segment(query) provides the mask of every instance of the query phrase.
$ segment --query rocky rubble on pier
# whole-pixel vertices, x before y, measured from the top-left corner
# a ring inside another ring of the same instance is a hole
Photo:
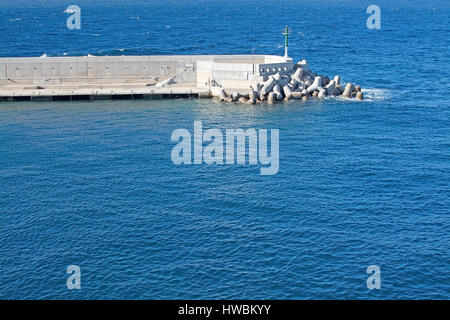
[[[363,94],[360,86],[355,86],[351,83],[347,83],[345,86],[340,84],[340,76],[336,75],[333,79],[323,75],[318,75],[310,70],[305,59],[294,65],[293,72],[280,72],[274,75],[266,76],[264,81],[257,83],[256,88],[251,87],[249,92],[237,92],[239,91],[228,92],[219,86],[211,86],[211,95],[221,101],[236,102],[251,104],[266,102],[270,104],[283,101],[296,100],[301,100],[305,101],[311,98],[322,98],[326,96],[333,97],[339,97],[351,99],[363,100]]]

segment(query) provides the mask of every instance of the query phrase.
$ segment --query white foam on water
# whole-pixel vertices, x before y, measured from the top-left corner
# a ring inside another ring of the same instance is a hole
[[[392,91],[387,89],[371,88],[362,88],[362,91],[364,95],[364,101],[377,101],[389,99],[392,97]]]
[[[364,95],[363,101],[361,101],[355,98],[356,97],[350,98],[345,98],[341,96],[327,96],[323,98],[327,99],[334,99],[342,101],[359,103],[364,102],[371,102],[384,100],[389,99],[393,96],[393,91],[388,89],[368,88],[363,88],[361,89]]]

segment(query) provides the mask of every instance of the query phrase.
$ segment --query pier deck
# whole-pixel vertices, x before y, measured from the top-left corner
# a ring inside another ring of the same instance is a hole
[[[158,87],[142,85],[126,85],[92,86],[65,86],[40,89],[20,87],[0,87],[0,101],[16,101],[49,100],[80,100],[137,99],[180,98],[210,98],[210,93],[208,89],[198,88],[194,82],[193,84],[174,84],[167,87]]]

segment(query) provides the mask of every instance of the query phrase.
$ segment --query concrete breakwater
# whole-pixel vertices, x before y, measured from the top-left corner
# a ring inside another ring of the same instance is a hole
[[[327,76],[315,74],[309,68],[305,59],[297,63],[291,68],[284,68],[273,75],[266,75],[262,77],[262,81],[255,83],[248,92],[235,91],[231,92],[220,86],[215,86],[211,87],[211,91],[212,95],[222,101],[247,103],[248,104],[254,104],[266,101],[270,104],[281,101],[297,100],[301,100],[305,101],[312,97],[322,98],[326,96],[349,98],[355,98],[358,100],[363,100],[363,94],[360,86],[354,86],[351,82],[342,87],[340,80],[340,76],[336,75],[332,80]]]
[[[295,99],[312,96],[341,95],[349,98],[353,96],[363,98],[358,88],[348,84],[344,89],[340,86],[339,78],[331,80],[323,76],[318,76],[310,71],[305,61],[295,64],[291,58],[271,55],[179,55],[177,56],[99,56],[71,57],[5,58],[0,58],[0,101],[51,100],[141,99],[166,98],[208,98],[214,96],[222,100],[252,103],[266,100],[270,103],[277,101]]]

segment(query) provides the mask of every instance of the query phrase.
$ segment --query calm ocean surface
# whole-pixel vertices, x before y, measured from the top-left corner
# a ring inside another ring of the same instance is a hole
[[[259,106],[218,103],[212,100],[143,100],[139,101],[0,103],[0,299],[78,299],[82,298],[175,299],[226,298],[319,299],[395,299],[450,298],[450,106],[449,1],[244,1],[130,1],[103,1],[21,1],[0,3],[0,56],[122,55],[153,54],[250,54],[283,54],[283,40],[279,30],[287,23],[293,30],[289,54],[297,60],[305,58],[313,71],[360,84],[366,90],[364,103],[328,99]],[[195,119],[203,121],[203,128],[272,128],[280,130],[280,170],[276,176],[260,176],[258,166],[240,165],[228,166],[174,166],[171,161],[171,131],[181,127],[192,132]],[[78,4],[82,10],[82,31],[66,30],[64,9],[70,4]],[[381,6],[381,30],[366,29],[366,8],[372,3]],[[382,290],[366,289],[366,267],[377,264],[381,269]],[[66,289],[66,267],[73,264],[81,266],[81,290]]]

